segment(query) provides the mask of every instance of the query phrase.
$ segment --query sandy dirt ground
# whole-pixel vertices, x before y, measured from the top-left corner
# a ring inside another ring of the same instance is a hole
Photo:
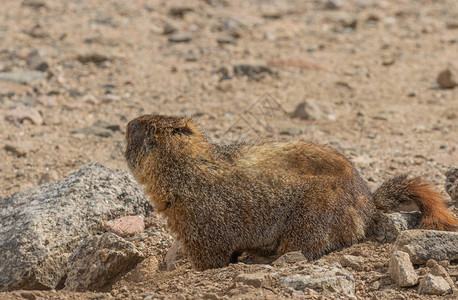
[[[56,180],[92,161],[127,170],[123,156],[125,127],[128,121],[142,114],[156,113],[191,116],[198,122],[212,141],[225,142],[241,137],[226,132],[231,128],[241,128],[243,138],[267,137],[295,139],[312,139],[335,146],[351,158],[372,189],[397,173],[406,172],[423,176],[444,191],[445,171],[458,161],[458,89],[440,89],[436,81],[439,72],[448,67],[458,67],[458,2],[454,0],[315,1],[285,0],[274,1],[210,0],[171,1],[157,0],[102,1],[86,0],[59,1],[55,0],[28,1],[2,0],[0,11],[0,72],[19,72],[20,79],[0,80],[0,195],[6,196],[42,183]],[[16,291],[0,295],[6,299],[92,299],[117,298],[216,299],[231,297],[241,299],[278,299],[298,296],[274,283],[268,288],[257,288],[236,283],[232,279],[237,273],[261,271],[265,265],[239,263],[225,268],[198,272],[192,270],[185,259],[175,271],[164,271],[159,265],[173,239],[160,222],[132,241],[149,257],[134,270],[117,281],[105,291],[81,293],[58,291]],[[363,256],[367,264],[362,271],[349,270],[355,277],[357,299],[413,299],[434,297],[417,295],[416,288],[398,288],[386,274],[390,245],[369,240],[326,256],[321,260],[336,261],[342,253]],[[291,114],[300,103],[314,100],[318,104],[312,119],[291,118]],[[243,76],[240,71],[245,64],[249,69]],[[36,79],[24,78],[33,75]]]

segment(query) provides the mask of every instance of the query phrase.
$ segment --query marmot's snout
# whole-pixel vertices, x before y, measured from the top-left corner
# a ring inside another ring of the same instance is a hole
[[[137,118],[128,123],[126,130],[126,138],[127,144],[125,153],[125,157],[129,168],[132,170],[136,169],[138,161],[141,156],[148,155],[149,151],[157,144],[154,134],[156,129],[154,125],[145,118]]]

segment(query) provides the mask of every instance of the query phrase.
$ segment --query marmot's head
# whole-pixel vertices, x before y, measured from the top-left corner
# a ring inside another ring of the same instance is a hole
[[[202,144],[205,140],[202,134],[195,126],[191,120],[185,117],[178,117],[159,115],[143,115],[129,122],[127,126],[126,135],[127,146],[125,153],[125,157],[129,168],[136,178],[136,172],[142,173],[141,170],[144,166],[149,169],[156,167],[154,164],[172,154],[177,154],[186,151],[194,151],[198,144]]]

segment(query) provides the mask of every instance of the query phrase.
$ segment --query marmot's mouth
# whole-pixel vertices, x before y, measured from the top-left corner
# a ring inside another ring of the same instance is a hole
[[[132,171],[133,171],[137,168],[136,159],[135,151],[132,150],[132,146],[131,148],[128,142],[128,144],[125,152],[125,156],[124,154],[127,164],[128,168]]]

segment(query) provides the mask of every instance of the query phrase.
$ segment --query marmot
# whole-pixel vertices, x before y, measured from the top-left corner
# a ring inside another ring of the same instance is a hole
[[[309,259],[314,259],[332,250],[352,244],[362,239],[370,232],[376,210],[390,211],[401,203],[414,201],[422,212],[421,227],[425,229],[452,230],[458,223],[443,204],[444,197],[433,189],[431,184],[423,182],[420,178],[409,178],[405,175],[398,176],[385,182],[373,194],[350,161],[336,150],[328,146],[303,141],[291,142],[278,142],[268,141],[236,144],[225,146],[209,143],[201,130],[188,118],[159,115],[145,115],[128,122],[126,134],[127,144],[125,155],[128,166],[138,182],[146,186],[146,191],[157,210],[166,217],[169,228],[183,244],[184,250],[194,268],[200,270],[225,266],[244,252],[260,255],[280,255],[292,251],[300,250]]]

